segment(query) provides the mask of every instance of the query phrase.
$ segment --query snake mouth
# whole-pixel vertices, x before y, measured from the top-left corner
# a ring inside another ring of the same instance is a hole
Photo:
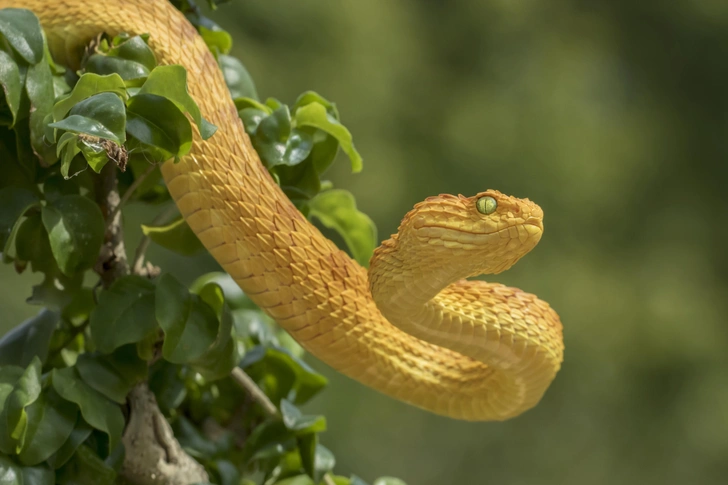
[[[525,226],[533,226],[537,228],[541,231],[543,231],[543,223],[541,219],[535,218],[530,218],[527,220],[514,223],[493,231],[487,232],[476,232],[470,231],[460,228],[439,224],[427,224],[416,228],[416,230],[433,228],[444,229],[462,234],[469,235],[473,237],[495,235],[507,231],[514,227]]]

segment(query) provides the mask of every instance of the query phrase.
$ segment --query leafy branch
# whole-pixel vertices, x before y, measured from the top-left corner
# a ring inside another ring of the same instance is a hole
[[[33,288],[28,302],[44,308],[0,340],[0,474],[8,485],[112,484],[120,477],[138,477],[129,470],[137,447],[124,447],[131,440],[151,440],[195,471],[187,477],[203,477],[216,484],[363,485],[361,478],[334,476],[335,457],[319,440],[326,427],[325,417],[304,415],[299,408],[323,390],[328,382],[304,362],[302,349],[250,301],[226,273],[203,274],[188,288],[169,273],[145,270],[146,249],[153,243],[186,256],[203,248],[182,217],[172,219],[174,205],[164,208],[145,226],[130,269],[123,237],[123,212],[132,200],[152,209],[171,202],[158,168],[166,160],[178,160],[190,151],[194,122],[205,139],[214,135],[216,128],[205,119],[186,89],[187,72],[180,66],[159,66],[146,35],[100,36],[86,52],[80,72],[71,72],[51,59],[38,19],[26,9],[0,9],[0,171],[0,247],[3,263],[42,274],[44,280]],[[267,169],[303,214],[339,232],[353,256],[365,266],[376,241],[376,230],[370,219],[357,210],[353,196],[321,178],[342,150],[356,173],[363,165],[335,104],[309,90],[289,107],[272,97],[261,103],[251,77],[241,62],[230,55],[231,36],[200,12],[192,0],[174,0],[175,4],[196,27],[217,59],[244,124]],[[403,483],[383,477],[375,485]],[[208,0],[213,8],[225,1]]]

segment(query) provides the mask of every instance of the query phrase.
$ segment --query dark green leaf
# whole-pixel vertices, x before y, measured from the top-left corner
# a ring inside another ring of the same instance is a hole
[[[118,95],[108,92],[104,92],[90,97],[78,103],[71,109],[68,117],[60,121],[47,125],[50,127],[110,140],[120,145],[126,141],[126,127],[127,123],[124,103]]]
[[[78,405],[85,421],[95,428],[107,434],[109,438],[109,446],[112,450],[119,444],[124,426],[124,419],[119,407],[84,382],[73,368],[53,369],[51,376],[53,387],[61,397]]]
[[[48,464],[53,468],[57,469],[64,465],[73,455],[81,444],[86,441],[94,429],[84,421],[81,415],[79,415],[74,428],[69,437],[66,441],[56,453],[48,459]]]
[[[12,187],[7,187],[0,190],[0,248],[4,256],[8,249],[14,237],[14,233],[18,229],[21,218],[30,208],[39,206],[39,202],[37,196],[27,189]]]
[[[91,354],[87,353],[79,356],[76,366],[81,377],[88,385],[110,399],[120,404],[125,404],[127,395],[136,384],[144,380],[147,375],[147,363],[139,358],[134,345],[127,345],[119,348],[109,355]]]
[[[24,485],[54,485],[55,481],[55,475],[52,469],[51,469],[46,465],[38,465],[40,466],[28,467],[22,467],[23,481]]]
[[[159,280],[156,291],[156,316],[160,327],[164,330],[165,336],[162,352],[165,359],[171,362],[180,364],[193,362],[202,357],[217,339],[219,323],[214,310],[197,296],[192,294],[170,274],[163,274]]]
[[[138,342],[157,329],[157,323],[155,317],[154,285],[146,279],[133,275],[119,278],[110,288],[100,293],[98,305],[90,315],[90,327],[93,338],[98,350],[103,353],[110,353],[122,345]]]
[[[97,259],[103,240],[105,229],[104,219],[98,206],[88,198],[80,195],[67,195],[59,198],[43,207],[42,212],[43,223],[48,233],[52,251],[60,269],[64,274],[69,276],[92,267]]]
[[[350,192],[343,190],[330,190],[319,194],[309,202],[310,216],[319,219],[324,226],[335,230],[342,236],[353,256],[362,266],[367,267],[370,259],[377,244],[377,236],[376,227],[371,219],[365,214],[357,210],[354,198]]]
[[[80,102],[98,94],[106,92],[116,94],[118,98],[126,98],[126,89],[123,79],[117,74],[100,75],[93,73],[86,73],[81,76],[70,94],[66,97],[56,102],[53,108],[53,121],[61,121],[71,109]]]
[[[22,222],[16,233],[15,240],[16,255],[18,260],[31,262],[31,269],[35,272],[53,273],[57,270],[57,266],[51,250],[48,233],[43,225],[41,213],[37,212],[33,212]]]
[[[332,116],[327,111],[326,107],[318,102],[312,102],[295,110],[295,122],[297,127],[308,126],[319,129],[336,138],[344,151],[351,160],[352,169],[355,173],[361,171],[362,167],[362,161],[361,157],[354,147],[352,139],[351,133]]]
[[[163,247],[180,254],[187,256],[193,255],[205,249],[204,247],[182,216],[180,216],[170,223],[162,226],[156,226],[142,225],[142,231],[146,235],[153,241]]]
[[[153,70],[156,67],[157,63],[154,53],[142,36],[137,35],[129,38],[121,43],[110,48],[106,54],[109,56],[133,61],[142,65],[149,71]]]
[[[184,381],[181,375],[181,367],[170,363],[164,360],[159,360],[152,368],[150,372],[149,387],[151,391],[155,394],[158,404],[163,413],[167,414],[172,410],[178,408],[182,403],[187,395],[187,389]]]
[[[139,94],[129,99],[127,106],[127,132],[143,144],[162,150],[165,159],[184,156],[191,149],[192,135],[190,123],[184,115],[173,102],[161,96],[150,94]]]
[[[244,108],[238,113],[244,125],[246,131],[250,136],[254,135],[261,121],[266,118],[269,114],[262,110],[255,108]]]
[[[34,317],[32,317],[13,329],[0,339],[0,365],[15,365],[26,367],[30,364],[34,357],[38,357],[41,362],[45,362],[52,334],[59,322],[59,314],[44,309]]]
[[[314,433],[321,432],[326,430],[326,420],[324,416],[303,415],[297,407],[287,400],[283,399],[280,404],[280,408],[284,423],[287,428],[292,431],[298,436],[302,436],[309,433]]]
[[[78,408],[72,403],[62,399],[54,390],[50,389],[41,394],[35,402],[27,408],[28,418],[28,428],[26,433],[25,442],[19,454],[19,459],[23,464],[32,466],[42,463],[59,450],[63,444],[67,441],[73,430],[78,416]]]
[[[247,70],[244,66],[237,58],[226,55],[218,55],[218,63],[223,73],[224,79],[233,99],[243,97],[251,98],[257,100],[258,96],[255,85],[252,78]]]
[[[86,445],[81,445],[70,461],[57,471],[56,478],[57,485],[114,485],[116,478],[116,472],[99,458],[97,454]]]
[[[11,8],[0,9],[0,32],[17,53],[29,64],[35,64],[40,62],[43,57],[43,38],[40,24],[37,18],[30,10]]]
[[[257,346],[247,352],[239,365],[255,380],[261,383],[272,400],[276,402],[284,398],[291,400],[299,404],[304,404],[327,385],[327,379],[313,370],[301,360],[291,354],[288,350],[280,348]]]
[[[53,79],[48,63],[44,61],[36,64],[28,68],[25,85],[30,105],[30,120],[29,124],[31,145],[34,153],[40,158],[44,165],[50,165],[56,162],[57,158],[52,145],[48,144],[44,137],[46,129],[45,120],[52,110],[55,93]]]
[[[267,167],[272,167],[283,164],[291,166],[296,165],[307,158],[313,146],[313,136],[307,132],[300,130],[292,129],[290,114],[287,106],[282,106],[274,111],[271,115],[261,120],[252,140],[256,150]]]
[[[232,337],[233,319],[229,308],[225,302],[223,289],[215,283],[209,283],[201,288],[198,293],[201,301],[209,306],[215,311],[219,325],[216,339],[203,355],[192,363],[192,367],[206,379],[210,381],[223,378],[229,375],[231,370],[235,367],[239,358],[236,352],[235,342]]]
[[[10,55],[3,51],[0,51],[0,83],[3,89],[5,97],[5,102],[7,105],[11,116],[7,123],[10,127],[14,125],[20,103],[22,88],[19,69],[17,65]]]
[[[203,139],[207,139],[214,134],[217,128],[202,117],[199,108],[194,100],[189,94],[187,90],[187,73],[183,66],[177,65],[169,65],[165,66],[158,66],[150,73],[146,81],[139,92],[139,94],[149,94],[161,96],[172,101],[183,113],[189,113],[199,129]]]
[[[241,308],[257,308],[254,304],[243,292],[239,285],[235,282],[229,274],[222,272],[212,272],[201,276],[189,287],[192,292],[197,293],[206,285],[210,283],[214,283],[220,287],[223,291],[225,300],[230,307],[234,309]]]

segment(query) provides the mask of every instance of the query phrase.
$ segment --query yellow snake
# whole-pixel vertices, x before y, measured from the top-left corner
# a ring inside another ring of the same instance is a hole
[[[251,298],[310,352],[338,371],[392,397],[439,414],[465,420],[503,420],[519,414],[537,404],[560,368],[563,356],[562,326],[558,316],[545,302],[518,289],[463,278],[506,270],[538,243],[543,230],[541,209],[534,203],[489,190],[472,197],[442,195],[425,200],[405,216],[398,232],[376,250],[368,272],[335,246],[296,210],[262,165],[245,132],[215,60],[193,26],[167,0],[0,0],[0,7],[29,8],[40,18],[55,59],[76,67],[84,46],[99,33],[150,33],[149,43],[161,64],[181,64],[188,70],[189,91],[205,117],[219,128],[216,134],[204,143],[197,136],[190,154],[177,164],[168,162],[162,166],[163,177],[184,218],[213,256]]]

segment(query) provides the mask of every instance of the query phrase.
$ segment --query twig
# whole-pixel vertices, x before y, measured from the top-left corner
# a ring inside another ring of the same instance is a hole
[[[333,477],[331,473],[328,473],[324,475],[324,481],[325,485],[336,485],[336,484]]]
[[[278,416],[278,411],[276,407],[273,403],[249,376],[239,367],[234,367],[231,372],[231,376],[235,382],[248,392],[253,399],[260,404],[266,413],[271,416]]]
[[[142,270],[144,269],[144,262],[145,254],[150,244],[151,240],[148,235],[143,235],[136,249],[134,260],[132,264],[132,270],[134,274],[142,274]],[[166,222],[177,209],[175,204],[172,204],[157,215],[150,224],[154,226],[159,225]]]
[[[138,177],[134,181],[128,188],[123,195],[115,209],[111,214],[108,220],[112,220],[121,209],[128,201],[134,193],[138,187],[142,184],[147,177],[157,166],[156,164],[152,164],[149,168]]]

